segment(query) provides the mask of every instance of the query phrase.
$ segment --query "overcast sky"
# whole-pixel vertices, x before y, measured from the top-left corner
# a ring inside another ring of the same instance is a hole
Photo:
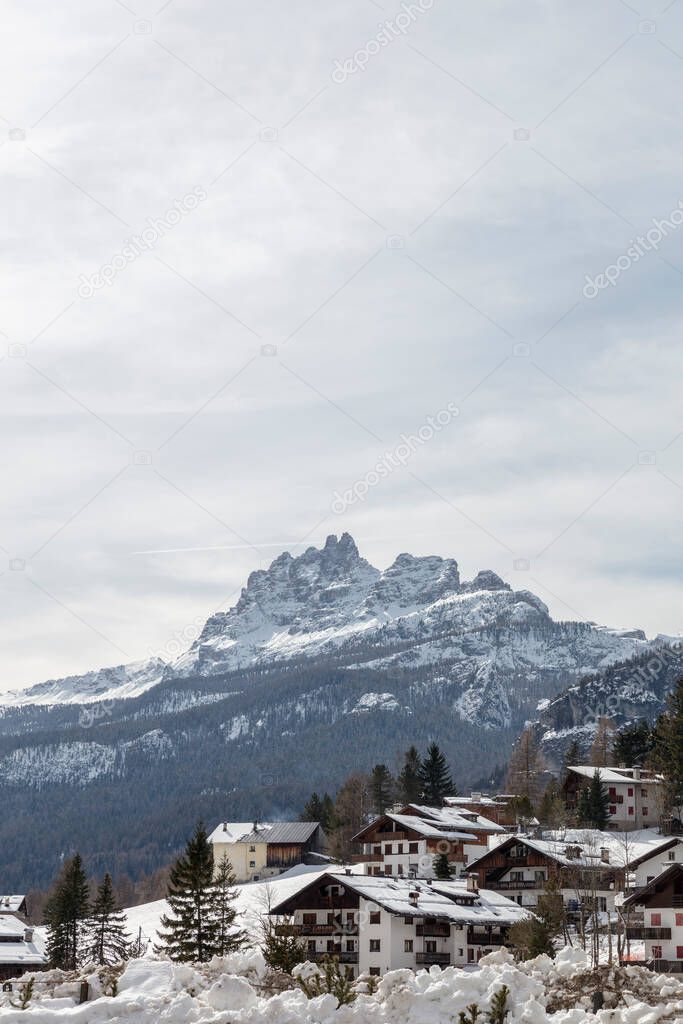
[[[10,0],[1,44],[0,94],[3,231],[0,315],[0,409],[2,417],[2,689],[170,651],[214,610],[233,603],[248,573],[297,543],[320,544],[328,533],[352,532],[364,556],[383,568],[401,551],[456,557],[466,578],[487,567],[544,598],[555,616],[681,633],[682,370],[683,201],[683,1],[577,0],[405,4],[389,0],[220,2],[87,0],[50,5],[34,0]],[[336,500],[439,412],[446,423],[357,501]]]

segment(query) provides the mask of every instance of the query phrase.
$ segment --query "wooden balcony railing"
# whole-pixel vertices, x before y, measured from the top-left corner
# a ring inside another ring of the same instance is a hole
[[[368,862],[371,863],[383,863],[385,857],[381,854],[377,854],[373,853],[371,854],[353,854],[351,857],[351,862],[355,864]]]
[[[340,964],[358,964],[358,951],[352,952],[336,950],[332,952],[328,951],[307,951],[306,955],[309,960],[313,962],[322,962],[328,959],[333,959],[338,960]]]
[[[388,832],[375,833],[373,842],[383,842],[402,841],[407,839],[407,833],[400,831]]]
[[[358,935],[358,925],[347,922],[343,922],[338,924],[284,924],[275,926],[275,934],[279,936],[311,936],[344,935]]]
[[[496,890],[537,889],[543,889],[545,885],[545,881],[526,880],[505,880],[503,881],[486,882],[486,886]]]
[[[450,937],[450,926],[447,924],[418,924],[416,927],[416,935],[426,937]]]
[[[467,939],[467,944],[470,945],[495,946],[500,946],[505,944],[505,939],[501,933],[493,933],[489,934],[483,933],[471,933]]]
[[[416,952],[416,964],[437,965],[449,965],[451,958],[450,953],[428,952]]]
[[[628,939],[641,940],[671,940],[671,927],[655,927],[629,926],[626,931]]]

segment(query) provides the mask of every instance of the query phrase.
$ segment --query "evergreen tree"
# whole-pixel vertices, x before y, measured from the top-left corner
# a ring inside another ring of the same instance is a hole
[[[205,962],[218,952],[219,940],[219,925],[214,911],[215,903],[213,876],[214,863],[212,850],[204,826],[200,821],[186,846],[186,852],[177,859],[170,872],[167,895],[172,915],[162,915],[160,936],[163,944],[156,951],[164,952],[173,960],[184,962]]]
[[[225,854],[219,861],[214,880],[214,895],[212,911],[218,926],[216,951],[218,955],[223,956],[235,951],[243,946],[247,940],[246,931],[235,929],[236,908],[234,904],[238,893],[235,887],[236,877],[230,860]]]
[[[376,764],[371,773],[370,785],[372,808],[373,812],[378,816],[384,814],[391,801],[394,783],[390,772],[385,764]]]
[[[610,817],[609,809],[610,801],[608,790],[602,781],[600,771],[596,768],[589,785],[581,789],[579,801],[579,824],[599,830],[605,830]]]
[[[274,970],[290,974],[297,965],[306,961],[309,957],[306,943],[297,935],[293,926],[277,925],[270,919],[266,919],[263,924],[262,952],[267,965]]]
[[[613,753],[615,764],[630,767],[637,765],[642,765],[650,758],[654,741],[654,731],[646,720],[640,720],[625,726],[617,732],[614,742]]]
[[[444,880],[449,880],[452,876],[453,872],[449,862],[448,855],[446,852],[441,852],[436,854],[433,860],[433,871],[435,879]]]
[[[679,821],[683,818],[683,677],[678,680],[674,689],[667,698],[666,710],[658,719],[654,732],[654,745],[652,754],[653,765],[664,775],[664,788],[665,811]]]
[[[67,970],[73,970],[80,966],[85,928],[85,923],[89,914],[89,889],[80,854],[76,853],[71,859],[66,862],[45,905],[45,922],[47,926],[47,954],[51,966]]]
[[[573,740],[566,749],[563,759],[562,766],[562,779],[563,781],[567,778],[568,767],[579,765],[581,762],[581,751],[577,741]]]
[[[405,752],[404,765],[397,779],[398,795],[401,802],[405,804],[417,803],[421,797],[421,785],[420,778],[421,760],[417,748],[413,745]]]
[[[88,960],[99,965],[112,965],[125,960],[130,956],[131,941],[126,929],[126,917],[115,899],[111,876],[106,873],[93,902],[88,922]]]
[[[418,775],[420,781],[422,797],[428,805],[438,807],[442,806],[444,797],[457,794],[450,772],[448,764],[444,755],[437,744],[433,742],[429,745],[426,758],[421,763]]]

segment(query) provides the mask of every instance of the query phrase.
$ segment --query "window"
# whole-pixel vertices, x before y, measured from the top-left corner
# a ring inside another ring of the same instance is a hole
[[[385,843],[385,847],[384,851],[385,855],[391,855],[393,852],[393,845],[390,843],[386,844]]]
[[[398,875],[403,875],[404,871],[402,862],[397,865],[397,871]]]
[[[515,882],[519,882],[524,880],[524,875],[523,871],[512,871],[510,874],[510,880]]]
[[[609,796],[611,799],[615,799],[617,794],[616,793],[616,789],[614,786],[610,786],[612,787],[609,787]]]
[[[255,862],[254,860],[250,860],[249,863],[249,867],[251,868],[255,868]]]
[[[414,920],[412,916],[405,916],[404,919],[404,923],[407,925],[412,925]]]
[[[661,926],[661,913],[654,913],[654,911],[651,915],[651,923],[650,921],[652,927],[656,927]]]
[[[409,953],[413,953],[413,940],[404,940],[404,952]]]
[[[327,924],[330,925],[334,925],[335,923],[335,916],[334,912],[328,912],[327,915]]]
[[[648,814],[648,807],[644,806],[642,808],[642,812],[643,816],[647,816]]]
[[[333,953],[335,950],[335,943],[333,939],[328,939],[326,943],[326,949],[328,953]]]
[[[307,946],[309,954],[310,953],[315,953],[316,951],[316,943],[315,939],[311,939],[313,940],[308,940]]]
[[[381,944],[379,939],[369,939],[369,952],[380,952]]]
[[[374,854],[381,855],[382,851],[381,849],[381,845],[375,845],[377,846],[373,846],[373,850],[372,851]]]
[[[545,880],[545,874],[544,870],[535,870],[535,881],[538,883],[543,883]]]
[[[614,816],[617,812],[617,809],[615,805],[610,805],[609,810],[610,815]]]
[[[435,940],[425,940],[424,944],[425,946],[425,952],[430,953],[435,953],[437,950],[437,944]]]
[[[647,789],[641,789],[641,797],[646,798],[647,796]]]
[[[356,951],[356,947],[355,940],[346,940],[346,952],[352,953]]]
[[[302,919],[304,925],[312,925],[316,924],[317,918],[317,914],[308,912],[303,914]]]
[[[249,848],[249,852],[251,853],[255,853],[255,847],[254,845],[250,845]]]
[[[418,853],[418,843],[416,842],[412,842],[410,843],[409,844],[409,853],[412,854]]]
[[[676,857],[675,856],[675,851],[673,850],[668,852],[668,860],[671,861],[675,861]]]
[[[683,926],[683,913],[676,913],[675,916],[675,923],[676,927],[680,927]]]
[[[404,844],[402,843],[398,843],[397,846],[397,853],[399,854],[403,854],[404,852]]]
[[[677,946],[676,949],[676,958],[679,959],[683,959],[683,946]]]
[[[658,959],[662,959],[662,945],[652,945],[652,958],[656,960]]]
[[[347,912],[347,916],[346,918],[347,922],[351,925],[355,925],[355,913],[351,911]]]
[[[629,797],[633,797],[634,793],[634,791],[633,787],[628,787],[628,791],[627,792]]]
[[[628,809],[628,814],[629,816],[633,816],[634,812],[634,810],[633,806],[629,806]]]
[[[378,912],[371,912],[369,918],[369,923],[372,925],[376,924],[380,924],[381,920],[381,912],[377,911]]]
[[[369,974],[372,976],[379,976],[380,974],[380,968],[378,967],[370,967],[369,970]]]
[[[459,948],[458,951],[458,955],[461,959],[463,957],[464,953],[463,948]]]

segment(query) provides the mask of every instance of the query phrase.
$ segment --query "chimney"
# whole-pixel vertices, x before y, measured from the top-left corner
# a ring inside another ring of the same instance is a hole
[[[471,799],[474,801],[480,801],[482,797],[482,793],[480,792],[472,792],[471,795]]]
[[[347,876],[351,876],[352,872],[351,868],[347,867],[346,869],[345,867],[345,873]]]
[[[641,766],[634,766],[632,770],[633,774],[633,781],[640,781],[641,777]]]
[[[32,942],[33,938],[33,931],[34,931],[32,927],[27,927],[24,931],[24,942],[28,943]]]
[[[472,873],[468,873],[466,877],[466,888],[468,892],[477,893],[479,892],[478,883],[478,875]]]
[[[223,831],[226,832],[228,831],[227,826],[227,822],[223,822]]]
[[[408,895],[409,895],[409,900],[412,905],[416,907],[418,905],[419,895],[419,891],[410,891]]]
[[[608,848],[602,847],[600,851],[601,860],[605,863],[610,863],[610,852]]]

